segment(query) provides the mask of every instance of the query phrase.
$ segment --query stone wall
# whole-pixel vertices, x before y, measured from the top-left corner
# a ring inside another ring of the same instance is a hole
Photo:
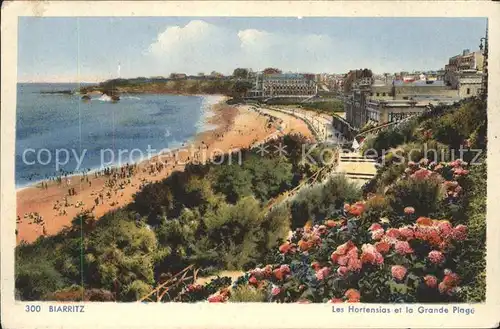
[[[458,91],[447,86],[395,86],[394,89],[395,94],[393,99],[405,99],[404,97],[420,96],[425,95],[436,95],[450,97],[458,97]]]

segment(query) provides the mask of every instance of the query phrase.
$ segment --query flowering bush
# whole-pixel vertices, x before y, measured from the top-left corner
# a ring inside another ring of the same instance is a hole
[[[363,220],[371,209],[377,209],[373,205],[383,204],[379,196],[369,196],[368,200],[345,205],[338,210],[336,218],[326,219],[323,223],[296,229],[288,240],[279,247],[272,263],[249,271],[235,283],[235,287],[249,286],[265,295],[265,300],[272,302],[328,302],[332,303],[347,302],[446,302],[457,300],[460,289],[460,278],[456,272],[463,243],[467,238],[468,228],[462,224],[454,225],[448,220],[419,216],[422,212],[417,206],[406,203],[401,209],[402,214],[389,216],[367,226]],[[439,195],[441,202],[455,203],[463,195],[460,182],[468,173],[465,163],[458,161],[436,164],[425,159],[417,163],[410,162],[400,181],[423,181],[432,180],[439,183],[440,191],[446,192]]]
[[[230,295],[229,291],[227,288],[231,283],[231,277],[218,277],[213,279],[209,282],[203,285],[195,283],[184,285],[181,290],[172,301],[181,302],[192,302],[201,301],[206,299],[210,302],[223,302],[227,301]]]
[[[391,200],[391,208],[399,213],[403,212],[405,215],[399,218],[400,224],[414,220],[416,216],[423,215],[428,215],[442,217],[454,217],[455,214],[460,215],[464,193],[464,186],[468,185],[467,175],[469,175],[468,164],[460,160],[437,163],[424,158],[417,162],[410,161],[407,165],[402,175],[389,187],[387,195]]]
[[[329,302],[333,303],[346,302],[445,302],[454,300],[459,289],[460,277],[450,269],[456,267],[456,261],[450,258],[456,248],[460,248],[462,241],[466,239],[468,229],[463,225],[452,226],[448,221],[420,217],[412,224],[396,228],[384,223],[376,223],[363,232],[358,226],[361,203],[344,207],[343,215],[337,220],[327,220],[324,225],[317,225],[296,230],[290,239],[279,248],[276,257],[276,263],[256,268],[248,272],[236,282],[236,286],[248,285],[267,294],[266,300],[274,302]]]
[[[259,266],[246,272],[230,287],[230,282],[220,282],[211,286],[186,286],[178,300],[187,301],[205,300],[209,302],[226,302],[232,300],[231,293],[235,292],[235,301],[261,301],[285,303],[295,302],[300,303],[326,302],[330,303],[357,302],[377,303],[418,302],[423,303],[450,302],[460,300],[461,278],[458,273],[462,270],[457,267],[467,255],[463,250],[468,234],[468,227],[460,223],[453,224],[449,219],[438,219],[428,214],[422,216],[418,206],[405,204],[400,215],[391,215],[367,226],[363,219],[369,211],[377,196],[370,196],[369,200],[346,204],[337,209],[335,218],[327,218],[322,223],[295,229],[289,239],[278,247],[269,264]],[[407,164],[409,169],[399,180],[421,180],[436,179],[444,191],[454,191],[440,196],[443,202],[455,203],[462,195],[460,182],[468,174],[465,163],[459,162],[438,164],[427,161]]]

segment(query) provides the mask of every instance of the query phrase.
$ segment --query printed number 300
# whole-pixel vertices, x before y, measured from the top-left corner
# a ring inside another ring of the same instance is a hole
[[[41,306],[39,305],[26,305],[25,310],[25,312],[40,312],[41,310]]]

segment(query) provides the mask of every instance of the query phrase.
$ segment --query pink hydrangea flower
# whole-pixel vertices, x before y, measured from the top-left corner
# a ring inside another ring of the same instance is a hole
[[[399,254],[404,255],[413,253],[414,251],[410,246],[408,242],[406,241],[397,241],[395,244],[395,251]]]
[[[280,266],[280,271],[284,274],[288,274],[290,273],[290,269],[289,265],[285,264]]]
[[[455,227],[452,232],[453,239],[457,240],[458,241],[462,241],[466,239],[467,237],[467,227],[464,225],[460,224]]]
[[[439,292],[442,294],[446,293],[449,289],[444,283],[445,282],[440,282],[438,286]]]
[[[407,271],[407,270],[404,266],[398,265],[394,265],[391,269],[391,273],[393,277],[394,278],[401,281],[402,280],[403,280],[406,275]]]
[[[355,245],[351,242],[353,241],[349,241],[337,247],[336,252],[340,255],[344,255]]]
[[[445,258],[442,252],[436,250],[432,250],[434,251],[429,252],[428,257],[431,262],[435,264],[440,264],[444,262],[445,260]]]
[[[359,302],[360,300],[360,293],[358,290],[354,289],[351,288],[346,291],[344,295],[348,300],[348,302]]]
[[[375,240],[380,240],[384,235],[384,231],[383,229],[380,229],[372,231],[372,239]]]
[[[399,232],[401,236],[407,240],[409,240],[413,239],[414,235],[413,229],[411,227],[407,226],[399,228]]]
[[[347,257],[352,258],[357,258],[358,256],[358,248],[355,246],[351,248],[347,253]]]
[[[346,276],[349,270],[348,269],[346,266],[340,266],[337,270],[337,274],[343,277]]]
[[[424,277],[424,281],[426,285],[430,288],[435,288],[437,285],[437,278],[435,276],[431,275],[427,275]]]
[[[424,179],[431,175],[431,171],[423,168],[418,170],[410,176],[413,178],[420,179]]]
[[[453,171],[454,174],[460,176],[466,176],[469,172],[468,170],[461,168],[454,168]]]
[[[224,301],[224,296],[223,296],[219,294],[216,294],[209,296],[207,299],[208,302],[213,303],[219,303]]]
[[[394,228],[391,228],[387,230],[386,235],[389,237],[397,239],[400,238],[401,235],[398,229]]]
[[[415,211],[414,207],[405,207],[404,209],[404,213],[407,215],[411,215],[415,213]]]
[[[346,256],[340,256],[337,261],[337,264],[343,266],[347,265],[347,263],[349,259],[349,257],[345,255]]]
[[[382,255],[373,244],[364,244],[362,247],[361,263],[369,263],[375,265],[379,265],[383,264],[384,260],[384,259]]]
[[[350,258],[348,262],[348,263],[347,267],[349,271],[354,272],[358,272],[361,270],[362,266],[362,264],[360,260],[356,258]]]
[[[441,232],[445,237],[449,236],[452,231],[453,228],[449,221],[440,221],[437,226],[440,230]]]
[[[369,229],[371,231],[379,230],[382,229],[383,231],[383,227],[380,224],[376,223],[375,223],[371,225]]]
[[[279,294],[280,294],[281,290],[278,286],[273,286],[272,290],[271,291],[272,295],[275,296]]]
[[[375,244],[375,246],[378,252],[382,254],[383,253],[387,253],[390,249],[391,246],[389,242],[385,241],[380,241]]]
[[[316,272],[316,278],[321,281],[325,279],[329,274],[330,272],[330,268],[326,267],[324,267],[322,268]]]

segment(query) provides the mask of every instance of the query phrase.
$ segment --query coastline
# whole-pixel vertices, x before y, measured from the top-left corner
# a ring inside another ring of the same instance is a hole
[[[70,225],[74,217],[79,213],[86,210],[91,210],[92,214],[97,218],[112,210],[122,207],[133,200],[133,195],[139,191],[143,186],[166,178],[175,171],[182,171],[186,164],[195,160],[208,161],[211,155],[225,153],[242,148],[249,147],[276,134],[276,128],[267,128],[267,118],[251,110],[249,106],[241,105],[226,105],[226,96],[221,96],[217,103],[205,107],[205,123],[216,127],[198,133],[193,139],[175,150],[173,155],[157,154],[136,164],[137,170],[134,175],[119,182],[128,182],[118,189],[108,187],[109,176],[102,175],[98,176],[93,173],[71,176],[71,185],[67,185],[65,180],[60,185],[53,181],[49,183],[46,189],[32,185],[16,190],[17,204],[16,212],[18,217],[16,241],[18,245],[23,239],[26,243],[33,243],[40,235],[53,235]],[[302,121],[291,117],[284,132],[298,132],[311,136],[309,129]],[[43,219],[42,224],[24,215],[37,212]],[[149,170],[157,163],[166,163],[160,170]],[[93,203],[100,195],[106,195],[98,206]],[[77,194],[69,196],[68,191],[71,186]],[[179,152],[188,149],[192,152]],[[118,172],[122,167],[116,167]]]
[[[217,129],[218,127],[217,121],[214,123],[210,122],[211,118],[215,115],[213,107],[220,104],[224,104],[230,97],[223,95],[215,95],[194,94],[185,96],[196,96],[204,99],[201,104],[202,114],[199,120],[194,124],[198,128],[195,135],[186,141],[189,143],[193,143],[201,133],[208,131]],[[29,182],[22,185],[16,186],[16,193],[26,189],[34,188],[38,188],[38,185],[49,180],[45,178],[46,179],[40,179]],[[65,178],[70,178],[88,175],[92,175],[96,172],[99,172],[103,168],[95,167],[84,173],[83,171],[78,172],[67,175]],[[159,152],[155,152],[148,158],[134,162],[133,164],[138,164],[144,161],[146,161],[158,155]],[[118,168],[125,165],[117,163],[107,166],[111,168]],[[181,148],[181,145],[173,145],[171,149],[174,151]]]

